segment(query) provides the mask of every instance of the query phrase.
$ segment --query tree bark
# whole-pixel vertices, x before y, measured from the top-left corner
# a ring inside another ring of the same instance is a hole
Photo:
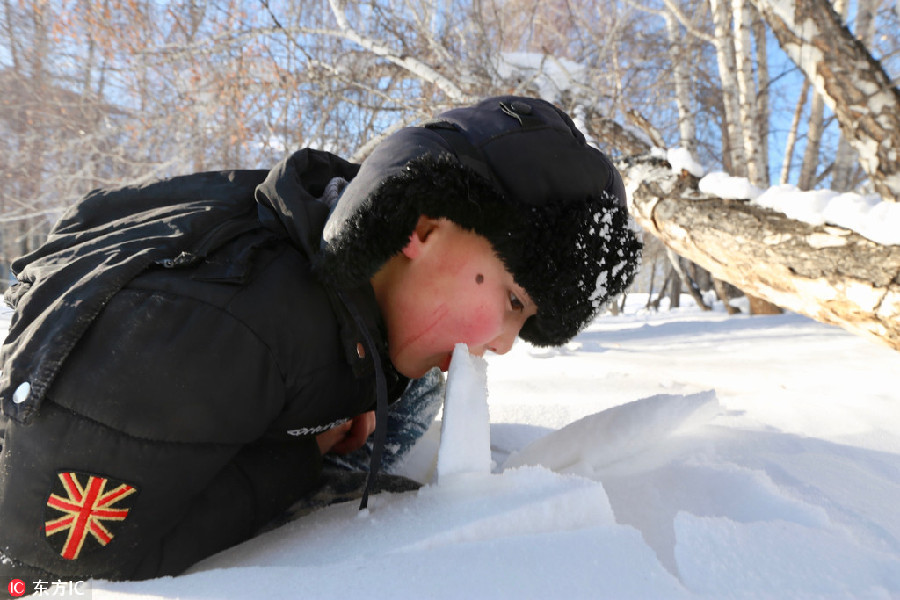
[[[681,263],[681,258],[668,244],[668,256],[671,266],[678,276],[682,286],[686,288],[694,300],[698,307],[705,311],[711,310],[711,307],[706,304],[698,288],[690,278]]]
[[[722,84],[722,92],[725,122],[728,135],[727,146],[729,154],[726,163],[734,176],[747,176],[746,161],[740,117],[740,110],[738,100],[738,86],[736,72],[735,46],[731,26],[730,4],[725,0],[710,0],[715,30],[715,44],[719,74]]]
[[[900,91],[892,85],[889,77],[881,66],[843,24],[828,0],[796,0],[785,2],[770,0],[752,0],[768,23],[782,48],[801,69],[836,115],[843,133],[859,155],[861,164],[876,190],[885,200],[900,201],[900,161],[897,156],[900,151]]]
[[[761,187],[768,187],[771,182],[769,170],[769,148],[770,114],[769,90],[770,84],[767,35],[765,22],[754,7],[752,13],[753,22],[752,27],[756,50],[757,87],[759,91],[757,99],[757,106],[758,120],[757,124],[760,143],[759,150],[759,159],[761,167]]]
[[[747,292],[785,308],[875,339],[900,351],[900,246],[880,245],[848,230],[829,226],[813,226],[790,219],[782,214],[745,201],[723,200],[689,188],[682,179],[671,173],[668,163],[659,160],[654,167],[647,164],[619,164],[631,191],[632,213],[644,230],[657,237],[676,252],[709,270],[713,276],[724,280]]]
[[[760,150],[758,102],[758,94],[753,72],[753,45],[751,37],[751,25],[750,6],[746,0],[733,0],[732,5],[735,26],[734,39],[734,46],[739,113],[743,138],[743,147],[746,154],[747,176],[752,184],[759,186],[764,185],[764,167],[761,162]]]
[[[691,84],[688,71],[683,57],[688,55],[687,43],[681,43],[686,39],[683,35],[678,23],[673,15],[665,14],[665,20],[670,46],[670,53],[675,83],[675,98],[679,116],[678,123],[680,146],[689,151],[692,156],[696,156],[697,152],[696,135],[694,112],[691,107]]]
[[[808,121],[807,136],[800,173],[797,185],[799,189],[806,191],[812,190],[816,182],[816,177],[819,165],[819,158],[821,142],[824,129],[824,102],[819,94],[813,93],[810,104],[810,113]]]
[[[714,287],[719,298],[723,303],[728,314],[735,314],[740,313],[740,310],[730,305],[730,297],[726,283],[722,280],[714,277]]]
[[[783,185],[788,183],[799,126],[807,96],[809,95],[809,84],[808,80],[804,80],[797,101],[790,128],[789,127],[785,148],[784,157],[779,179],[779,183]]]
[[[852,148],[843,134],[841,134],[833,162],[831,166],[831,190],[843,192],[851,191],[851,174],[856,157]],[[835,11],[839,14],[842,21],[846,21],[849,6],[848,0],[835,0],[834,5]],[[857,8],[857,36],[868,48],[868,39],[860,36],[859,22],[864,19],[862,15],[868,12],[860,1]]]

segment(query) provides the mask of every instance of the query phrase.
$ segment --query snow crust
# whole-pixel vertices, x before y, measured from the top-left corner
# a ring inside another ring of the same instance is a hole
[[[747,317],[697,311],[685,297],[681,309],[659,313],[640,310],[646,299],[632,293],[625,315],[600,317],[567,346],[548,349],[517,342],[506,356],[488,356],[492,471],[459,473],[409,493],[373,496],[368,510],[360,513],[355,502],[330,506],[208,559],[181,576],[134,583],[93,582],[93,599],[383,598],[646,598],[659,599],[802,598],[900,598],[900,397],[896,385],[900,353],[796,314]],[[419,457],[449,452],[468,465],[471,455],[440,443],[442,426],[450,436],[459,423],[436,424],[415,450]],[[463,429],[483,428],[486,415],[453,410],[453,398],[442,421],[463,421]]]

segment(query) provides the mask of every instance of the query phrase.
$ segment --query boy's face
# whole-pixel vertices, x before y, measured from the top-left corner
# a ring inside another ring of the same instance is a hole
[[[526,320],[537,312],[537,308],[522,288],[514,280],[485,238],[461,228],[449,220],[421,217],[408,245],[376,274],[372,281],[387,328],[390,358],[397,370],[408,377],[419,377],[435,366],[447,371],[455,343],[467,343],[470,353],[481,356],[486,350],[501,354],[508,351]]]

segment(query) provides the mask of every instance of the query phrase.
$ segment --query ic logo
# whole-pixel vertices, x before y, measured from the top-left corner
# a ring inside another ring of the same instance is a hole
[[[9,582],[8,589],[9,594],[13,597],[19,597],[24,595],[26,591],[26,585],[24,581],[20,579],[13,579]]]

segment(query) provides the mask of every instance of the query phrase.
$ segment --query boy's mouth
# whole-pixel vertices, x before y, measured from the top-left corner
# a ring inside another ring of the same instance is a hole
[[[444,359],[440,362],[439,367],[442,372],[447,372],[452,359],[452,353],[447,353]]]

